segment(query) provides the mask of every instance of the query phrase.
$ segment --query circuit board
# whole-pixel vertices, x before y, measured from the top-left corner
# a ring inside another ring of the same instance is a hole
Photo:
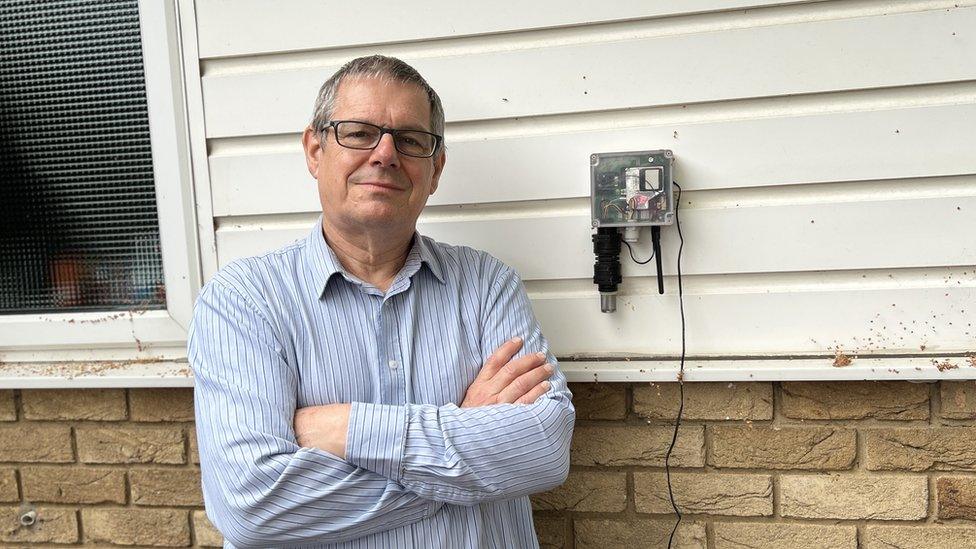
[[[669,150],[606,153],[595,153],[590,156],[592,227],[613,227],[671,225],[674,219],[674,206],[672,186],[673,153]]]

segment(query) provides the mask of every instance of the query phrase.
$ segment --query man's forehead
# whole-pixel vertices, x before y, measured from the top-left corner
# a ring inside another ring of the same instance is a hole
[[[345,115],[345,110],[354,113],[375,110],[397,109],[400,114],[412,115],[418,124],[428,125],[430,118],[430,104],[426,93],[422,87],[413,83],[400,81],[384,75],[356,75],[343,78],[337,88],[333,114]]]

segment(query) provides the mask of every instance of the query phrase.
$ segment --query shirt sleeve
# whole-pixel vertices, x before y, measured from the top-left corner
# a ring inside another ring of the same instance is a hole
[[[205,500],[209,518],[235,547],[265,547],[311,542],[340,542],[420,521],[444,505],[421,497],[390,479],[356,466],[319,449],[299,447],[293,429],[298,380],[296,367],[287,363],[282,345],[267,318],[237,291],[212,280],[199,295],[190,330],[188,355],[195,374],[195,408]]]
[[[512,498],[553,488],[563,483],[569,470],[569,451],[575,415],[565,377],[557,367],[550,379],[551,389],[531,405],[506,404],[473,408],[459,408],[455,403],[442,406],[412,404],[400,406],[356,402],[351,406],[346,460],[393,480],[422,497],[453,504],[470,505],[489,500]],[[512,269],[505,266],[497,276],[487,299],[483,320],[481,351],[485,358],[506,340],[519,334],[525,341],[520,354],[546,352],[549,363],[556,364],[536,319],[521,281]]]

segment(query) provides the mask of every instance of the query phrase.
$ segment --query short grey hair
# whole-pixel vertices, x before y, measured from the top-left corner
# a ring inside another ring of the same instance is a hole
[[[445,121],[443,106],[438,95],[416,69],[398,58],[379,55],[374,55],[356,58],[346,63],[321,86],[315,103],[311,125],[315,131],[323,131],[333,115],[339,85],[347,77],[357,77],[385,79],[389,81],[416,85],[426,93],[429,100],[431,132],[443,136]]]

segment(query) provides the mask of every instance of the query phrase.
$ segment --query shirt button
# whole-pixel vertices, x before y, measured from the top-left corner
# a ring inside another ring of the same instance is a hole
[[[388,364],[390,368],[395,370],[396,369],[400,366],[399,365],[398,361],[394,360],[390,360]]]

